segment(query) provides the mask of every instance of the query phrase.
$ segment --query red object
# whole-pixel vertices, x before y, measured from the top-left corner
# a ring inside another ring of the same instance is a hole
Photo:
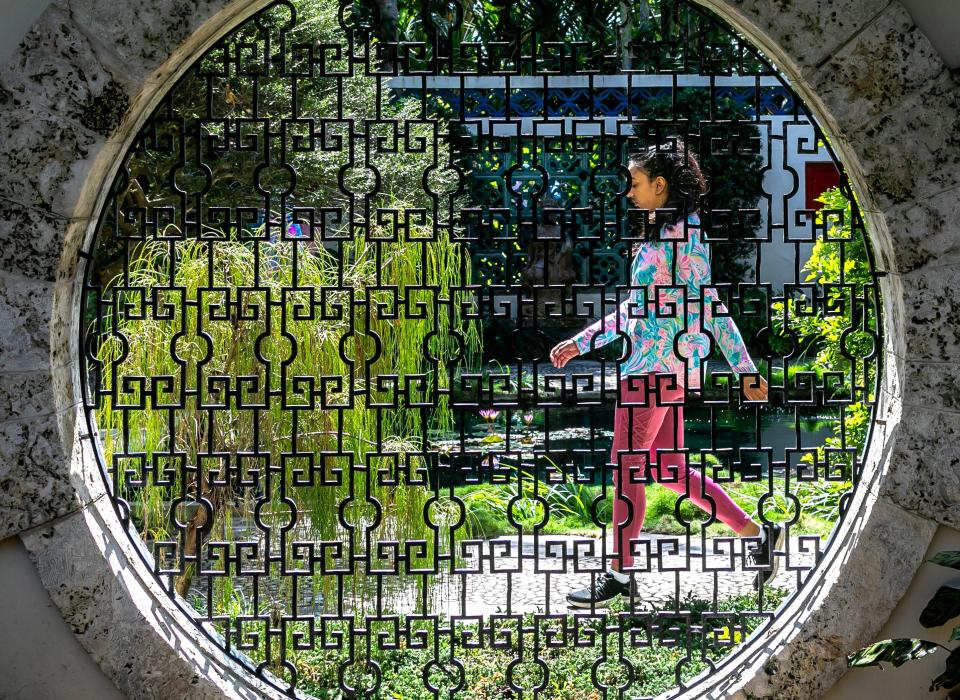
[[[610,460],[615,465],[614,476],[613,522],[614,530],[613,553],[619,560],[621,570],[635,565],[632,544],[639,542],[646,511],[645,479],[648,475],[663,486],[685,496],[707,513],[713,512],[716,518],[736,532],[740,532],[750,521],[750,516],[710,477],[696,469],[688,469],[684,445],[684,425],[683,404],[686,392],[682,385],[657,382],[655,372],[621,377],[614,419],[614,432]]]
[[[816,199],[825,191],[839,185],[840,179],[839,172],[832,161],[825,162],[805,162],[805,209],[820,210],[824,205]]]

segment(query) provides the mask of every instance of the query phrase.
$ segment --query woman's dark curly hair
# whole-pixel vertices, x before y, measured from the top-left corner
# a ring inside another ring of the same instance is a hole
[[[707,190],[707,184],[701,171],[696,155],[685,144],[680,138],[670,139],[676,143],[675,147],[669,150],[659,150],[656,145],[643,151],[630,154],[627,164],[641,169],[651,180],[659,176],[665,177],[668,187],[668,199],[663,208],[674,210],[675,222],[685,219],[689,214],[697,211],[700,198]]]

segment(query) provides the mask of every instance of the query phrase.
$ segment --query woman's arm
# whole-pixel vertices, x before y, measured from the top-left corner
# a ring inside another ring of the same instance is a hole
[[[620,303],[618,307],[599,320],[593,323],[572,338],[571,342],[575,343],[581,354],[587,353],[595,342],[596,347],[601,347],[613,341],[622,333],[626,334],[628,318],[632,315],[636,316],[643,313],[642,308],[642,291],[639,287],[630,290],[627,299]]]
[[[718,312],[727,313],[726,308],[720,302],[715,289],[708,289],[704,295],[704,301],[707,327],[714,336],[721,351],[731,368],[739,375],[748,374],[759,374],[757,368],[747,350],[740,331],[730,316],[714,316],[712,312],[714,302],[718,302]],[[742,392],[748,401],[768,401],[768,383],[764,377],[760,376],[741,380]]]
[[[641,286],[637,277],[641,258],[639,249],[631,264],[631,281],[632,287],[626,299],[615,309],[568,340],[561,341],[550,352],[551,361],[557,368],[562,367],[576,356],[586,354],[594,344],[601,347],[615,340],[621,333],[627,334],[627,322],[631,315],[638,315],[644,312],[636,310],[642,307],[645,288]]]
[[[575,357],[584,354],[590,350],[591,342],[595,339],[598,347],[607,344],[617,336],[618,324],[620,329],[625,328],[626,316],[629,312],[630,300],[628,299],[616,309],[602,319],[592,324],[571,339],[562,341],[552,348],[550,352],[551,363],[558,368],[562,368]]]
[[[707,244],[698,236],[691,247],[689,264],[691,272],[691,284],[687,287],[692,296],[702,296],[703,312],[703,327],[712,334],[723,356],[734,371],[739,374],[757,372],[757,368],[749,354],[737,325],[729,315],[714,316],[714,309],[721,314],[728,314],[727,309],[719,301],[719,297],[715,289],[703,290],[703,286],[711,284],[711,269]]]
[[[733,370],[739,374],[757,372],[757,368],[749,354],[744,342],[740,331],[732,318],[726,315],[714,316],[713,311],[715,303],[718,312],[724,314],[728,313],[724,305],[719,302],[719,298],[715,289],[709,289],[704,292],[704,308],[705,326],[712,334],[724,357]]]

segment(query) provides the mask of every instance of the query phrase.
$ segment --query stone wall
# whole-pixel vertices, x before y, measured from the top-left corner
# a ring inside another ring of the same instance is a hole
[[[115,169],[140,124],[172,81],[224,30],[266,3],[247,0],[61,0],[51,3],[3,69],[0,79],[0,207],[0,329],[0,538],[20,535],[46,588],[85,650],[124,693],[131,697],[272,697],[272,693],[215,648],[168,598],[140,562],[106,498],[80,404],[78,368],[78,264]],[[938,525],[960,527],[960,473],[957,469],[958,392],[960,244],[957,187],[960,182],[960,87],[900,4],[875,0],[704,0],[732,22],[778,63],[833,137],[868,215],[878,267],[883,271],[885,376],[865,479],[830,547],[819,582],[806,587],[762,638],[753,640],[737,658],[683,697],[796,698],[822,695],[845,671],[845,654],[873,640],[909,585]]]

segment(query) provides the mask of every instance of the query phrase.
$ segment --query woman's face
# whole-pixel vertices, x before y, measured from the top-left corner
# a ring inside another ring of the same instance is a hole
[[[665,178],[659,176],[652,179],[640,168],[634,165],[629,165],[629,170],[632,180],[632,185],[626,197],[638,208],[650,211],[652,215],[655,210],[664,206],[668,198],[668,188]]]

